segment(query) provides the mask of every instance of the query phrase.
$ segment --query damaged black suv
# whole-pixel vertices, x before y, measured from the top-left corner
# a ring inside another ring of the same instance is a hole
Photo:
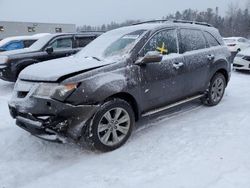
[[[199,99],[205,104],[211,106],[217,105],[221,100],[230,78],[231,66],[229,62],[230,54],[217,29],[208,24],[195,22],[179,21],[165,21],[161,20],[137,24],[132,26],[120,28],[106,33],[95,40],[74,56],[48,61],[41,64],[33,65],[22,71],[15,86],[13,96],[9,104],[11,114],[16,120],[16,124],[34,135],[43,139],[62,142],[66,138],[102,151],[111,151],[123,145],[129,137],[136,121],[143,117],[151,115],[192,100]]]

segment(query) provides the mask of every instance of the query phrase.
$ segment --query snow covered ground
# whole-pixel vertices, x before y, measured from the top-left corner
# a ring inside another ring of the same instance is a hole
[[[62,188],[115,187],[141,187],[200,188],[243,188],[250,187],[250,74],[233,72],[232,79],[221,104],[215,107],[205,107],[196,102],[180,107],[168,113],[163,113],[152,118],[145,119],[138,123],[138,128],[126,145],[113,152],[107,153],[97,153],[81,150],[76,146],[68,144],[64,145],[46,142],[32,136],[15,125],[8,112],[7,103],[14,85],[0,80],[0,188],[53,188],[58,187]]]

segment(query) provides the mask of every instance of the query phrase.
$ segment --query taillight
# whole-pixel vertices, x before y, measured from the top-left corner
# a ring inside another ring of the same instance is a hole
[[[236,44],[229,44],[227,45],[231,47],[236,46]]]

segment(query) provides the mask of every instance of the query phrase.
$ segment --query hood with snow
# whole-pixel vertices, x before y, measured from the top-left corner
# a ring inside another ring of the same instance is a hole
[[[90,57],[86,58],[83,59],[76,56],[69,56],[71,57],[67,57],[53,60],[47,61],[29,66],[22,71],[19,76],[19,79],[33,81],[39,81],[54,82],[58,81],[61,77],[64,77],[68,75],[76,74],[80,73],[97,68],[103,67],[113,63],[115,62],[109,61],[100,61],[96,59]]]

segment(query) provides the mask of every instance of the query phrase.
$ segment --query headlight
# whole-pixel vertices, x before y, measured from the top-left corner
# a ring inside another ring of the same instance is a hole
[[[8,56],[1,56],[0,54],[0,64],[3,64],[8,62]]]
[[[61,85],[52,83],[42,83],[44,84],[40,84],[39,87],[35,90],[34,95],[37,96],[46,97],[50,97],[59,100],[65,100],[63,99],[67,98],[77,87],[79,85],[74,83]]]
[[[78,84],[64,84],[66,85],[61,85],[56,88],[54,95],[60,95],[58,96],[63,97],[67,96],[73,92],[71,91],[73,91],[77,88]]]
[[[55,90],[59,85],[58,84],[46,83],[42,83],[44,84],[39,84],[38,88],[35,90],[34,95],[44,97],[48,97],[52,96]]]

